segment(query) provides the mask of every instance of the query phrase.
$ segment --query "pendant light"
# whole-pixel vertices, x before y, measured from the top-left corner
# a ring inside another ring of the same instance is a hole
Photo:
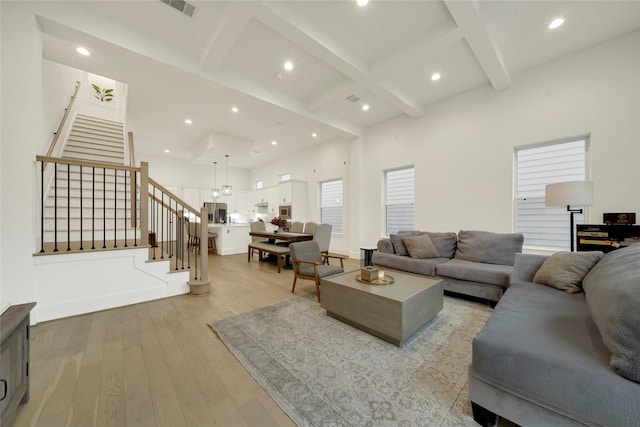
[[[217,187],[217,162],[214,162],[214,187],[211,191],[211,196],[214,200],[215,202],[220,195],[220,191]]]
[[[227,184],[223,185],[222,188],[222,194],[225,196],[231,196],[232,194],[232,186],[228,184],[228,165],[229,155],[225,155],[226,161],[226,180]]]

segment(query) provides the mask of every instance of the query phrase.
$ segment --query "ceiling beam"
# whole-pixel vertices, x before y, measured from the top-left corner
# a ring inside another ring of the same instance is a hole
[[[312,23],[283,2],[263,2],[255,5],[253,12],[255,18],[275,31],[296,42],[305,49],[318,58],[342,73],[357,84],[375,94],[393,105],[401,111],[412,117],[419,117],[424,114],[422,106],[416,101],[404,94],[380,84],[378,79],[371,77],[368,65],[355,55],[340,46]],[[313,108],[319,108],[321,104],[319,101],[328,102],[336,98],[324,97],[312,101]],[[339,96],[343,93],[340,86],[331,92]]]
[[[490,36],[481,18],[475,1],[443,0],[446,6],[462,32],[466,40],[475,56],[494,88],[499,91],[512,86],[510,75],[503,61],[501,54],[497,45]]]
[[[242,34],[250,20],[251,16],[248,9],[243,2],[229,3],[224,15],[221,19],[220,24],[213,31],[206,46],[202,51],[200,57],[200,63],[202,67],[208,70],[213,71],[217,70],[224,61]]]

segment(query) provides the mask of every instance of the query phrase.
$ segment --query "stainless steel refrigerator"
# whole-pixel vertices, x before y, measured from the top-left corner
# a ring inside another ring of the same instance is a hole
[[[208,223],[225,223],[227,220],[227,203],[220,203],[216,202],[212,203],[208,202],[204,202],[204,207],[207,208],[208,214]]]

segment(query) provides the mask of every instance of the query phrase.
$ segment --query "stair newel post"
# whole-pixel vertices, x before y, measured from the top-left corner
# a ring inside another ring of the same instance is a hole
[[[117,169],[113,169],[114,175],[114,248],[117,248]]]
[[[124,248],[128,247],[127,236],[127,177],[131,175],[131,171],[123,171],[124,179],[123,185],[124,195],[123,199],[124,203],[123,226],[124,224]]]
[[[132,179],[130,179],[130,183],[131,187],[130,189],[131,205],[131,225],[134,230],[134,247],[137,247],[137,235],[136,231],[137,227],[137,213],[138,215],[137,208],[137,179],[138,171],[133,171],[132,175]],[[147,200],[142,198],[139,200]],[[142,230],[142,228],[139,229]]]
[[[70,244],[70,230],[71,232],[70,222],[71,218],[70,217],[70,203],[71,205],[70,189],[71,185],[70,172],[71,165],[67,163],[67,251],[71,251]]]
[[[141,246],[148,247],[149,243],[148,237],[149,229],[149,212],[148,208],[149,204],[149,196],[148,187],[149,183],[148,166],[148,162],[141,162],[140,167],[140,232]]]
[[[58,252],[57,241],[57,222],[58,224],[57,217],[57,185],[58,187],[57,176],[58,167],[57,163],[54,163],[54,252]]]
[[[41,248],[40,253],[44,253],[44,208],[45,204],[44,185],[44,176],[45,162],[41,160],[41,218]]]
[[[92,243],[91,250],[95,249],[95,167],[92,167],[92,221]]]
[[[79,184],[80,190],[80,194],[79,195],[80,199],[79,204],[80,202],[80,228],[79,226],[80,232],[80,246],[79,250],[83,251],[83,231],[84,227],[83,220],[83,167],[81,164],[79,167],[79,178],[80,186]]]
[[[103,182],[102,190],[103,192],[103,245],[103,249],[106,249],[106,215],[107,217],[106,210],[106,167],[103,167],[103,178],[102,176]]]
[[[190,294],[199,296],[204,295],[208,295],[210,292],[210,281],[208,275],[208,251],[207,247],[208,243],[208,229],[207,224],[208,212],[207,208],[203,207],[200,212],[200,227],[199,229],[200,245],[199,249],[201,258],[201,273],[200,280],[195,279],[194,281],[190,281]]]
[[[182,265],[182,269],[184,269],[184,248],[185,244],[184,231],[184,209],[178,209],[178,204],[176,201],[176,210],[177,214],[176,227],[177,236],[176,237],[176,271],[179,270],[178,265],[179,258]]]

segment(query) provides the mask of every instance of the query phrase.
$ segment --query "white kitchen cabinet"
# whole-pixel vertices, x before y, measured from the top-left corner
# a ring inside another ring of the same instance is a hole
[[[309,204],[308,198],[307,183],[303,181],[290,180],[286,182],[279,184],[278,189],[279,198],[278,203],[280,205],[291,205],[292,220],[304,222],[308,220]]]
[[[212,232],[217,233],[216,243],[217,249],[219,255],[229,255],[233,254],[246,253],[248,249],[248,245],[251,241],[251,237],[249,236],[250,228],[249,224],[235,224],[225,225],[209,224],[209,231]]]

